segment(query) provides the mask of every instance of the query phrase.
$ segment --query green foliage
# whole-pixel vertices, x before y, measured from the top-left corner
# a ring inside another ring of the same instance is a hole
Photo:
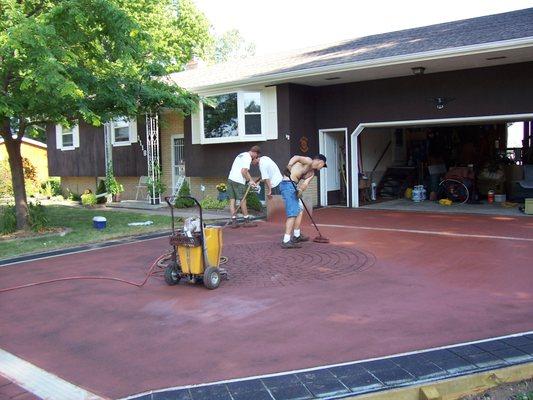
[[[4,207],[0,207],[0,235],[6,235],[12,233],[16,231],[16,214],[14,206],[8,206]]]
[[[67,191],[67,198],[68,200],[80,202],[81,200],[81,196],[79,194],[71,192],[68,188]]]
[[[29,203],[29,222],[31,229],[35,232],[42,232],[48,228],[49,220],[46,215],[46,211],[44,206],[43,206],[38,202],[35,204]]]
[[[234,60],[243,59],[255,55],[255,44],[251,42],[247,42],[237,29],[233,29],[225,32],[222,34],[215,37],[207,55],[207,61],[211,64],[224,62]]]
[[[0,163],[0,198],[5,197],[10,197],[13,195],[12,184],[10,169],[8,160],[2,160]]]
[[[81,195],[81,199],[82,205],[90,207],[92,207],[97,204],[97,202],[96,195],[92,193],[83,193],[85,194]]]
[[[162,172],[160,168],[156,167],[159,170],[155,179],[149,178],[147,182],[148,191],[151,197],[155,197],[162,194],[166,191],[166,186],[164,183],[161,178]]]
[[[254,191],[250,190],[246,198],[246,204],[248,208],[254,210],[258,211],[262,211],[263,207],[257,195]]]
[[[195,202],[191,199],[180,197],[183,196],[190,196],[191,194],[189,185],[187,181],[184,181],[178,193],[178,196],[175,201],[175,205],[173,205],[177,208],[187,208],[195,206]]]
[[[45,182],[41,184],[41,193],[47,197],[49,198],[62,195],[60,180],[59,178],[50,178]]]
[[[80,119],[97,126],[116,117],[128,116],[157,111],[162,107],[180,110],[187,113],[196,108],[198,98],[163,77],[182,68],[195,55],[202,57],[210,44],[209,24],[204,15],[197,10],[192,0],[0,0],[0,79],[2,83],[0,94],[0,135],[7,141],[20,141],[24,134],[39,135],[38,128],[48,123],[68,124]],[[25,199],[25,186],[13,188],[18,199]],[[16,204],[20,211],[25,212],[23,201]],[[26,223],[26,216],[19,221],[19,226]]]
[[[112,195],[116,195],[124,191],[123,185],[118,183],[118,182],[114,176],[113,172],[111,167],[109,167],[107,171],[105,181],[106,192]]]
[[[97,195],[107,193],[106,184],[105,185],[105,180],[100,180],[98,184],[97,190],[96,193]],[[97,204],[105,204],[107,200],[105,196],[104,196],[97,198]]]
[[[225,208],[228,204],[227,200],[220,201],[217,199],[210,196],[206,196],[200,203],[203,209],[212,209],[221,210]]]
[[[29,225],[32,231],[37,232],[44,232],[48,226],[49,221],[46,215],[45,207],[39,203],[33,204],[31,203],[28,205],[29,209]],[[7,206],[0,209],[0,234],[5,235],[15,232],[17,227],[16,220],[16,211],[14,206]]]

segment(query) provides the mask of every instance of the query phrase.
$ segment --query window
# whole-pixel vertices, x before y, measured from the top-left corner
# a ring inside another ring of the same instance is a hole
[[[136,124],[136,118],[119,118],[111,121],[111,132],[112,142],[113,146],[126,146],[131,144],[137,141]]]
[[[237,93],[231,93],[218,96],[210,97],[203,107],[204,125],[204,137],[209,139],[216,138],[238,136],[238,120]]]
[[[244,107],[245,129],[245,135],[260,135],[262,131],[261,128],[261,97],[259,92],[248,92],[243,94],[244,100]]]
[[[64,126],[60,125],[56,125],[56,148],[62,150],[73,150],[79,146],[79,129],[78,125],[73,125],[69,127]]]

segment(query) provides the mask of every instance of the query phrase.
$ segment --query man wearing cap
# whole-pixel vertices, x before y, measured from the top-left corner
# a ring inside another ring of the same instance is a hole
[[[228,177],[227,186],[227,193],[230,199],[230,211],[232,215],[232,221],[231,226],[235,228],[239,227],[235,205],[237,200],[241,200],[241,208],[244,218],[244,226],[249,227],[258,226],[248,218],[249,217],[245,198],[243,198],[246,191],[246,181],[248,181],[250,186],[254,187],[258,186],[253,180],[249,172],[250,166],[253,160],[257,158],[261,153],[260,146],[252,146],[249,151],[241,153],[236,157],[233,163]]]
[[[308,241],[309,237],[302,235],[300,229],[301,222],[303,214],[303,204],[301,198],[304,192],[315,175],[321,168],[327,167],[326,158],[323,154],[319,154],[312,158],[301,156],[294,156],[290,159],[284,174],[283,179],[280,184],[280,191],[285,204],[285,209],[287,218],[285,226],[285,233],[281,245],[282,248],[289,249],[301,247],[301,242]]]

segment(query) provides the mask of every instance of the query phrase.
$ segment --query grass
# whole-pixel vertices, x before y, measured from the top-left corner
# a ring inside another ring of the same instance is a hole
[[[55,228],[64,227],[72,230],[63,236],[49,236],[14,240],[10,241],[0,241],[0,259],[9,258],[25,254],[69,247],[90,243],[100,242],[116,238],[152,232],[170,230],[170,216],[162,215],[155,215],[132,212],[116,211],[104,209],[87,209],[75,207],[50,205],[46,207],[46,214],[49,220],[49,228]],[[101,231],[93,228],[92,218],[99,215],[107,218],[107,227]],[[127,226],[131,222],[142,222],[150,220],[154,222],[151,226]]]

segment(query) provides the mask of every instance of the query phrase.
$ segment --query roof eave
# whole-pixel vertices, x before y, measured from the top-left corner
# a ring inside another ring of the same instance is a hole
[[[359,61],[298,70],[257,76],[231,81],[225,82],[218,84],[193,87],[186,87],[186,89],[192,92],[203,95],[234,88],[239,86],[281,83],[296,78],[309,77],[318,75],[389,66],[408,63],[421,62],[438,59],[479,54],[497,51],[510,50],[533,46],[533,36],[523,38],[501,41],[444,49],[376,59],[364,61]]]

